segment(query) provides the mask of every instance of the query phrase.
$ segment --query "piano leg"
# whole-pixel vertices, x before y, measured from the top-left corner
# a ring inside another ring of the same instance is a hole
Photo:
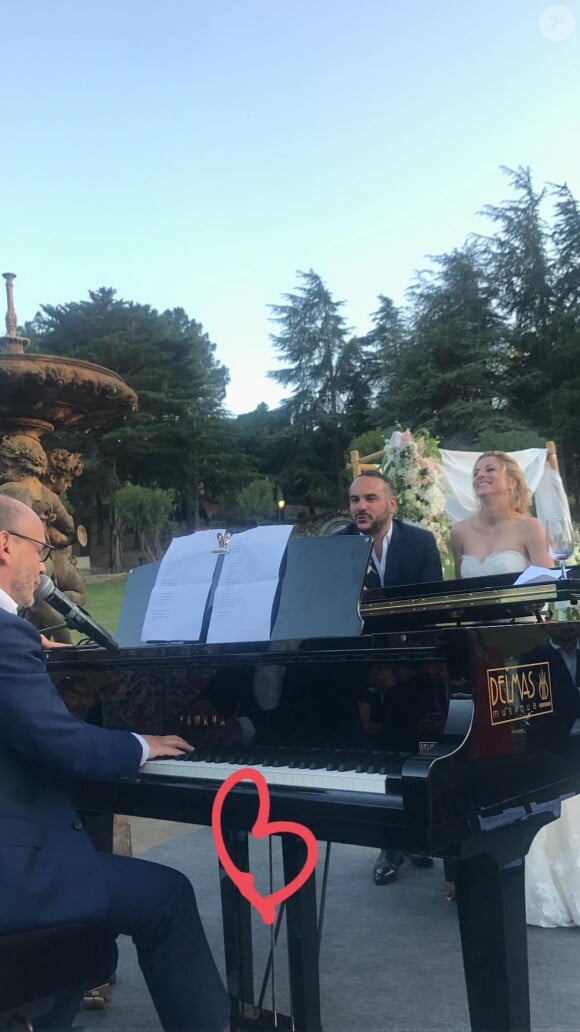
[[[241,894],[220,865],[220,885],[226,973],[226,983],[230,995],[239,1008],[239,1016],[250,1016],[254,1002],[252,933],[251,924],[251,905]],[[249,871],[248,832],[224,827],[223,831],[226,848],[234,864],[242,871]]]
[[[319,945],[315,873],[313,873],[303,887],[286,901],[286,914],[291,1002],[295,1029],[299,1032],[321,1032],[319,970]],[[306,859],[306,847],[303,841],[291,835],[283,835],[282,840],[283,867],[285,884],[289,883],[303,867]]]
[[[522,858],[516,866],[501,866],[493,855],[481,854],[457,862],[457,903],[472,1032],[527,1032],[530,1028],[527,940],[525,914],[525,866]]]

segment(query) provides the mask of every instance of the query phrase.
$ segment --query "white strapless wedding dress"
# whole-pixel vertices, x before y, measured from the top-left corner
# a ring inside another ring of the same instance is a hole
[[[463,555],[461,560],[460,573],[461,578],[482,577],[488,575],[495,575],[509,573],[521,573],[528,567],[529,563],[526,557],[521,553],[515,550],[508,550],[489,553],[482,562],[473,555]]]
[[[556,927],[580,925],[580,797],[576,796],[562,802],[561,818],[541,828],[533,841],[525,861],[526,909],[527,923],[544,927]]]

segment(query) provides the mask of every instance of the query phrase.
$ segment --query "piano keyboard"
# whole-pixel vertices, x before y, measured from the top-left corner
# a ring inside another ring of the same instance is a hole
[[[364,769],[327,769],[319,767],[313,769],[292,764],[253,762],[251,756],[236,763],[224,761],[212,762],[198,758],[195,753],[192,757],[166,758],[147,761],[141,769],[141,775],[149,777],[167,777],[192,780],[221,782],[245,765],[259,771],[269,785],[293,788],[373,793],[384,795],[386,791],[386,777],[388,772],[385,766],[380,766],[375,770],[371,764]],[[341,767],[349,765],[340,762]]]

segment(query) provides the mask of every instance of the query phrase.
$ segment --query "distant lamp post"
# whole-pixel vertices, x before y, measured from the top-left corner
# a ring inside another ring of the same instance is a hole
[[[283,523],[285,505],[285,501],[282,497],[278,497],[277,501],[278,513],[278,524]]]

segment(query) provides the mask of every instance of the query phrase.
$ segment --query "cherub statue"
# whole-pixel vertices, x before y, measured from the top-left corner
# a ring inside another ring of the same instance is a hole
[[[0,442],[0,491],[25,503],[33,509],[46,525],[54,519],[51,501],[46,495],[46,491],[39,478],[46,473],[48,463],[44,449],[36,437],[26,434],[14,434],[4,437]]]
[[[84,583],[72,551],[72,545],[76,538],[73,518],[62,502],[59,496],[68,490],[74,478],[84,472],[80,453],[71,453],[64,449],[55,449],[46,453],[48,462],[47,469],[41,480],[47,493],[46,498],[50,495],[54,518],[48,525],[48,537],[54,548],[53,557],[54,574],[53,578],[58,587],[63,591],[75,602],[83,604],[85,597]]]
[[[45,524],[46,539],[54,546],[53,559],[47,563],[47,572],[62,591],[66,592],[73,601],[83,603],[85,596],[84,584],[72,555],[72,544],[75,539],[74,520],[59,496],[82,471],[81,456],[58,449],[49,454],[57,456],[51,461],[37,438],[30,434],[18,433],[4,437],[0,442],[0,492],[18,499],[31,507]],[[41,630],[62,624],[62,617],[47,602],[34,603],[26,615]],[[52,633],[55,640],[67,642],[71,640],[68,630],[59,630]]]

